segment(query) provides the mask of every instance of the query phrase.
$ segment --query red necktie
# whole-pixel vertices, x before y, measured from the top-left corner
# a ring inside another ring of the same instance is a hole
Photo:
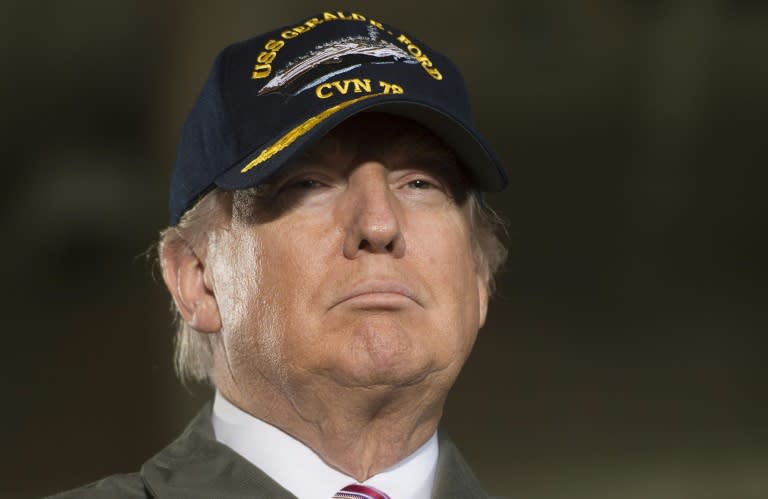
[[[333,497],[333,499],[392,499],[388,495],[374,488],[362,485],[353,484],[345,487],[338,492]]]

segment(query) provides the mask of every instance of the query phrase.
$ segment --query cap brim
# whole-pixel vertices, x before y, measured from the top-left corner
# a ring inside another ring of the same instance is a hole
[[[348,118],[365,111],[378,111],[400,116],[413,120],[430,130],[450,147],[468,169],[473,186],[480,191],[495,192],[503,190],[508,185],[508,177],[502,163],[492,148],[474,128],[454,117],[450,111],[405,98],[401,94],[370,96],[375,98],[353,99],[329,109],[319,115],[307,117],[294,123],[291,128],[281,132],[273,142],[258,147],[232,167],[215,179],[215,184],[226,190],[244,189],[263,183],[306,149]]]

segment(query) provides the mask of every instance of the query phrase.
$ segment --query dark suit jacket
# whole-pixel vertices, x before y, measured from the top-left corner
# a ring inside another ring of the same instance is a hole
[[[51,499],[130,499],[147,498],[170,499],[248,499],[262,498],[277,499],[297,499],[263,472],[226,446],[215,440],[211,419],[212,404],[208,403],[188,426],[180,437],[144,464],[139,472],[112,476],[78,489],[51,496]],[[433,497],[437,499],[488,499],[479,483],[455,446],[443,434],[439,432],[439,458]]]

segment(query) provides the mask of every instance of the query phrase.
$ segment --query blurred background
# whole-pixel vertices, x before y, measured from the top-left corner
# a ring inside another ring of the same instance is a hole
[[[768,130],[768,2],[755,0],[473,1],[468,3],[358,2],[340,7],[305,1],[111,1],[29,2],[5,0],[0,8],[2,134],[4,196],[0,197],[3,354],[0,497],[35,498],[115,473],[132,471],[173,438],[211,394],[204,388],[182,389],[171,370],[172,334],[169,300],[147,252],[166,221],[166,193],[179,130],[217,52],[228,43],[332,9],[343,7],[394,25],[453,58],[466,73],[478,125],[508,163],[513,187],[490,201],[509,221],[510,260],[498,280],[498,293],[474,354],[450,398],[445,424],[490,492],[523,499],[650,498],[747,499],[768,497],[768,337],[766,138]]]

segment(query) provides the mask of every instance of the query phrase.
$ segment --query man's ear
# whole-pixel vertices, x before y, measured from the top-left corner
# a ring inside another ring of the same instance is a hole
[[[207,286],[204,278],[205,270],[205,264],[189,246],[185,245],[183,247],[163,248],[162,260],[163,278],[184,321],[188,323],[193,329],[205,333],[218,333],[221,329],[221,320],[217,302],[212,289]]]

